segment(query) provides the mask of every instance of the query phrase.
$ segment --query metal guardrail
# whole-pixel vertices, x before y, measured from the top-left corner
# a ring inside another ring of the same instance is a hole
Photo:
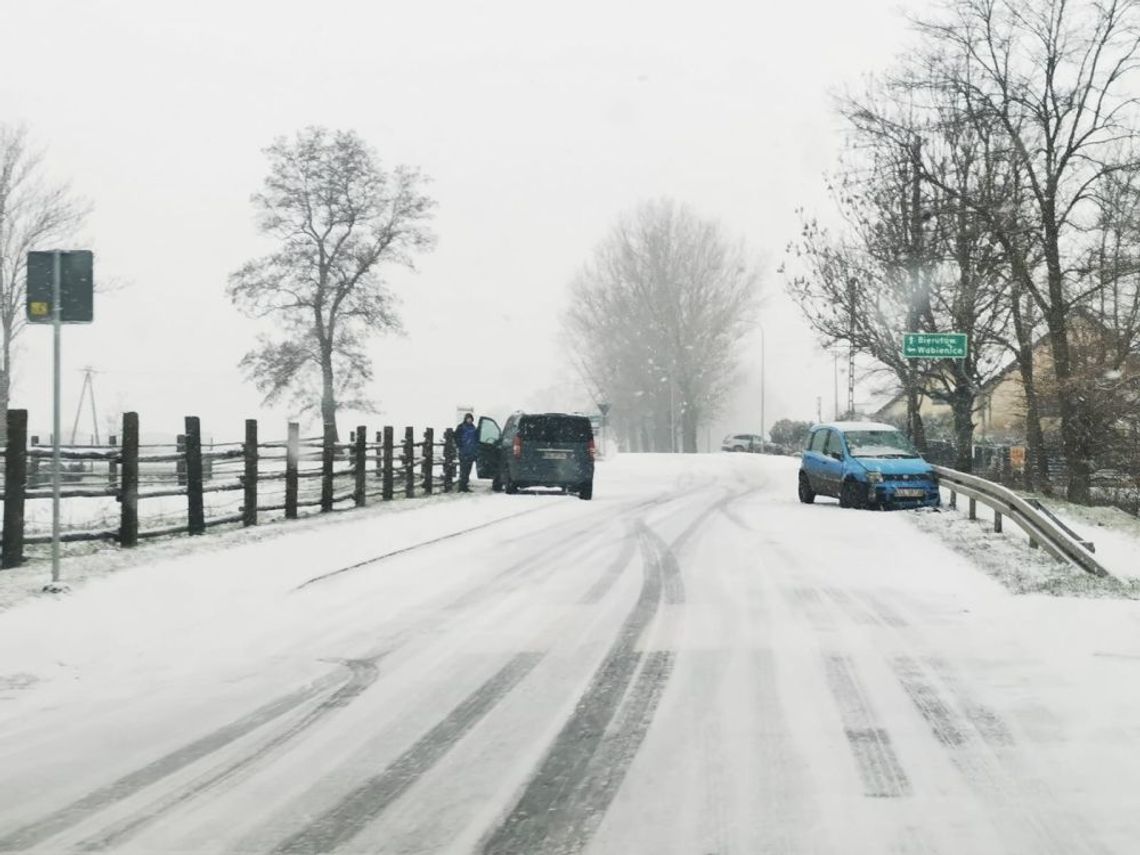
[[[1002,516],[1008,516],[1027,533],[1032,544],[1039,545],[1056,558],[1075,565],[1086,572],[1104,578],[1111,574],[1093,557],[1093,544],[1081,540],[1049,512],[1034,505],[1008,488],[977,476],[940,466],[934,466],[940,485],[954,493],[959,493],[988,506],[995,511],[994,530],[1000,532],[1002,528]]]

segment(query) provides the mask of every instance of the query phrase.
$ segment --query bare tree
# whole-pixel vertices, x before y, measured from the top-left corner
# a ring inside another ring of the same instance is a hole
[[[684,452],[696,453],[698,429],[722,407],[733,389],[740,341],[748,330],[755,311],[758,276],[748,260],[743,244],[728,241],[718,224],[700,218],[689,208],[666,199],[644,204],[618,222],[571,285],[571,303],[563,319],[566,337],[576,351],[580,372],[595,396],[607,398],[613,405],[612,418],[634,446],[643,450],[673,450],[678,426]]]
[[[0,124],[0,361],[0,414],[9,407],[13,372],[13,345],[25,326],[26,264],[28,251],[46,249],[71,237],[82,224],[89,211],[89,204],[73,195],[69,185],[50,181],[45,174],[43,152],[32,147],[25,127]],[[0,439],[6,433],[6,424],[0,418]]]
[[[1006,133],[1025,187],[1025,209],[1017,211],[967,192],[960,197],[980,215],[1008,253],[1019,290],[1033,298],[1047,329],[1059,391],[1061,434],[1069,475],[1066,495],[1074,501],[1088,501],[1092,453],[1085,389],[1081,388],[1070,344],[1070,313],[1101,285],[1083,280],[1073,262],[1085,253],[1089,227],[1097,216],[1095,200],[1113,175],[1137,169],[1138,103],[1132,84],[1140,45],[1140,0],[950,0],[943,15],[918,22],[933,56],[945,61],[931,63],[930,89],[950,93],[966,105],[966,114],[985,126],[998,122]],[[1043,270],[1041,278],[1018,261],[1026,257],[1025,242],[1039,246]],[[958,192],[952,186],[941,184],[946,193]],[[940,182],[931,169],[926,177]]]
[[[369,408],[363,389],[373,375],[365,347],[370,335],[399,328],[392,298],[378,272],[384,262],[414,267],[414,254],[435,246],[429,225],[436,203],[422,192],[425,180],[415,168],[400,166],[386,173],[375,154],[355,132],[308,127],[289,140],[282,137],[266,150],[270,166],[263,191],[253,196],[262,231],[280,242],[275,252],[249,262],[230,276],[229,292],[232,301],[253,317],[274,319],[277,335],[261,337],[259,347],[246,354],[241,364],[270,404],[288,393],[301,409],[310,409],[317,392],[325,439],[337,439],[336,416],[339,407]]]

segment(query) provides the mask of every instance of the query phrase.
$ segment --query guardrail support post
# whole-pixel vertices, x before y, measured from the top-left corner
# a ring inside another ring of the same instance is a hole
[[[957,494],[955,490],[951,489],[949,501],[948,505],[950,509],[957,509]]]
[[[355,482],[354,487],[354,502],[356,507],[363,507],[366,503],[367,446],[366,440],[367,436],[365,426],[360,426],[355,430],[354,467]]]
[[[300,442],[299,423],[289,422],[287,428],[285,498],[285,519],[296,519],[298,515],[298,473]]]
[[[257,522],[258,490],[258,425],[256,419],[246,419],[245,424],[245,442],[243,447],[244,457],[244,476],[243,483],[244,491],[243,526],[255,526]]]
[[[383,430],[383,464],[382,487],[382,499],[386,501],[391,500],[394,494],[394,430],[392,426],[385,426]]]
[[[2,557],[0,568],[7,569],[21,566],[23,562],[25,509],[25,497],[27,482],[27,410],[10,410],[6,412],[7,432],[3,512]]]
[[[1002,533],[1003,529],[1003,517],[1001,513],[995,510],[994,513],[994,524],[993,529],[995,533]]]
[[[970,497],[968,501],[968,518],[971,520],[976,520],[977,516],[977,509],[976,500],[974,497]]]
[[[415,492],[415,440],[413,427],[409,426],[405,429],[403,449],[405,485],[405,498],[414,498]]]
[[[189,416],[185,418],[186,433],[185,442],[185,460],[188,503],[188,526],[190,535],[199,535],[205,533],[205,522],[203,492],[203,477],[200,421],[198,417]]]
[[[119,538],[120,546],[124,548],[136,547],[138,540],[139,427],[138,413],[133,412],[125,412],[122,417],[122,442],[120,454],[122,463],[121,482],[119,493],[120,509],[120,531]]]
[[[424,430],[423,450],[423,464],[422,468],[423,488],[425,495],[431,495],[433,491],[434,440],[434,429],[429,427]]]

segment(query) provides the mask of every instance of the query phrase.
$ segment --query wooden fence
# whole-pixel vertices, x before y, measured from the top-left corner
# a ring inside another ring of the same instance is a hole
[[[61,535],[62,542],[109,541],[130,549],[142,539],[185,533],[198,536],[211,527],[228,524],[257,525],[260,515],[283,512],[285,519],[297,519],[306,508],[328,513],[341,507],[363,507],[371,500],[453,491],[457,466],[453,430],[446,429],[440,442],[430,427],[418,437],[413,427],[406,427],[399,443],[391,425],[376,432],[371,442],[365,425],[352,431],[348,442],[327,441],[321,437],[301,437],[298,423],[289,423],[285,441],[260,441],[257,420],[246,420],[244,441],[203,444],[199,418],[185,417],[185,433],[172,445],[141,445],[138,413],[124,413],[121,433],[107,446],[62,449],[62,499],[114,499],[118,504],[117,525],[91,528],[70,526]],[[26,532],[26,503],[50,498],[51,449],[28,444],[26,410],[7,411],[7,445],[3,452],[3,530],[0,569],[20,566],[25,560],[25,546],[51,542],[51,534]],[[143,504],[171,497],[185,497],[184,513],[155,517],[139,511]],[[241,492],[238,508],[215,513],[206,499]]]

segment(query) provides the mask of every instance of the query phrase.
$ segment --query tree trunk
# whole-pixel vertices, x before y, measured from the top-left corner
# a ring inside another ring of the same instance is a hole
[[[684,453],[689,454],[697,453],[698,449],[698,429],[699,425],[698,414],[695,409],[687,407],[682,414],[682,430],[683,436],[682,449]]]
[[[955,444],[956,449],[955,458],[955,468],[963,472],[972,472],[973,462],[973,437],[975,426],[973,421],[974,401],[974,396],[970,388],[959,385],[954,394],[951,406],[954,420]]]
[[[907,414],[908,436],[919,452],[925,455],[927,451],[927,445],[924,427],[920,411],[921,401],[921,392],[913,385],[909,385],[906,390],[907,400]]]
[[[0,357],[3,361],[0,367],[0,448],[5,445],[7,437],[7,424],[4,415],[9,409],[11,388],[10,355],[11,349],[11,333],[5,328],[2,333],[2,343],[0,343]]]
[[[1087,505],[1090,498],[1091,467],[1090,452],[1092,438],[1089,434],[1087,420],[1087,405],[1074,381],[1066,320],[1062,306],[1058,306],[1048,313],[1046,319],[1053,359],[1061,422],[1061,434],[1067,474],[1066,497],[1068,501]]]

